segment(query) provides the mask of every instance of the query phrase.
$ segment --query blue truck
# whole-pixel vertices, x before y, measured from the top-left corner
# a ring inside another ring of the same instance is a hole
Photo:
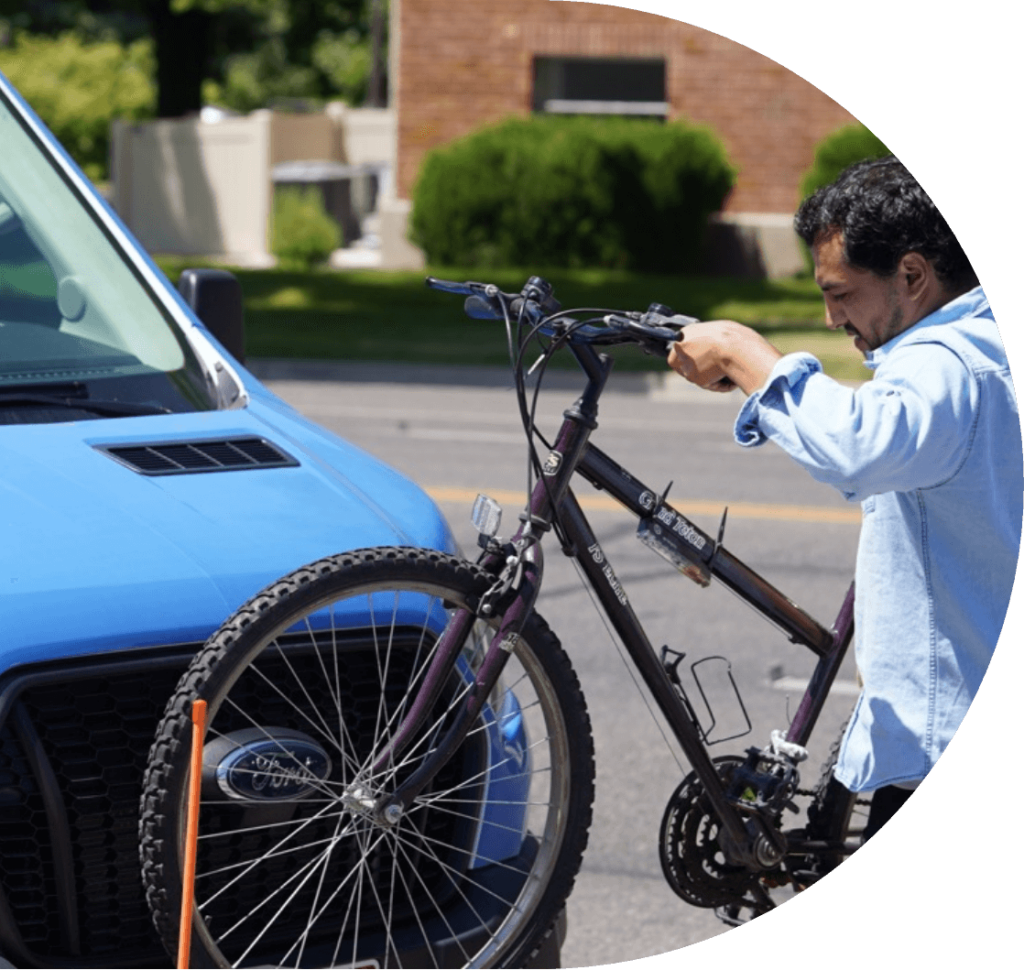
[[[234,276],[219,270],[186,271],[175,289],[7,80],[0,74],[0,965],[23,967],[154,967],[175,965],[157,936],[140,882],[138,801],[156,726],[189,660],[234,610],[278,577],[330,553],[395,544],[458,553],[449,525],[427,494],[396,471],[301,416],[257,381],[244,365],[241,294]],[[514,743],[491,728],[492,748]]]

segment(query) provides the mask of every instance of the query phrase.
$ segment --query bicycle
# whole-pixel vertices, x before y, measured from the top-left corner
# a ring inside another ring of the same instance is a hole
[[[680,897],[734,925],[773,908],[772,888],[809,886],[857,849],[862,833],[854,819],[858,800],[832,779],[830,763],[816,789],[800,789],[798,767],[853,635],[852,585],[831,630],[824,627],[723,547],[724,519],[716,538],[705,533],[589,441],[613,361],[597,348],[631,343],[662,357],[692,319],[654,303],[644,313],[596,309],[563,311],[544,280],[532,276],[518,295],[488,285],[427,279],[432,288],[464,296],[470,318],[504,321],[529,454],[529,502],[511,539],[499,540],[500,509],[482,495],[473,510],[482,549],[476,563],[431,550],[395,547],[355,550],[312,563],[271,585],[230,617],[192,662],[167,706],[146,770],[140,827],[144,882],[157,926],[172,953],[177,941],[192,703],[201,698],[209,707],[193,923],[198,966],[526,966],[546,956],[581,862],[592,814],[594,752],[585,700],[561,642],[535,610],[543,575],[542,539],[552,534],[577,563],[692,768],[669,799],[660,830],[664,878]],[[715,720],[694,664],[690,666],[707,714],[698,714],[679,675],[683,654],[653,648],[569,485],[577,474],[618,501],[639,519],[638,537],[701,587],[717,579],[819,659],[788,730],[742,756],[710,757]],[[568,348],[584,372],[587,384],[550,444],[538,432],[525,384],[525,350],[537,343],[541,375],[554,352]],[[803,826],[786,829],[782,819],[798,797],[811,799]]]

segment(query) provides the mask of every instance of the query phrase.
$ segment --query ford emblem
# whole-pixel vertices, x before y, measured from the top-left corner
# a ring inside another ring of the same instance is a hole
[[[304,733],[286,728],[265,727],[236,731],[213,740],[204,749],[204,797],[226,797],[232,800],[263,803],[292,801],[308,797],[331,775],[332,761],[324,748]]]

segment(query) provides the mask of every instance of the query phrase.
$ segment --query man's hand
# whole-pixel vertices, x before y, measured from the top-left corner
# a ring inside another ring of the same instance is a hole
[[[681,334],[681,340],[672,345],[668,359],[669,366],[690,382],[708,390],[727,391],[738,385],[748,395],[763,385],[775,363],[782,355],[758,334],[749,328],[732,321],[712,321],[687,325]]]

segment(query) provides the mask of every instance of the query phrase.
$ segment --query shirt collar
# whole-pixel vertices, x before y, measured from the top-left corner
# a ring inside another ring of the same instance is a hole
[[[867,354],[864,362],[866,367],[873,370],[877,368],[887,356],[903,343],[927,328],[970,317],[990,315],[989,301],[980,285],[956,297],[886,343]]]

